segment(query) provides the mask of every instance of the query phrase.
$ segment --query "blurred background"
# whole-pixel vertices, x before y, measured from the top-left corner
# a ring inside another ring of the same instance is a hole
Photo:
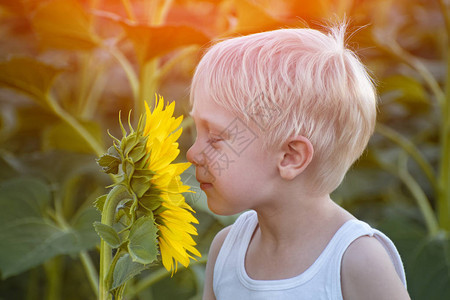
[[[142,112],[144,100],[153,105],[155,91],[176,104],[176,115],[184,115],[179,161],[185,161],[185,153],[195,138],[195,129],[189,115],[189,85],[195,67],[206,47],[218,39],[279,28],[294,27],[320,28],[346,19],[349,23],[347,45],[359,55],[375,79],[380,98],[377,130],[370,142],[369,149],[351,170],[338,190],[333,193],[333,199],[359,218],[384,231],[397,245],[405,264],[409,289],[412,299],[450,299],[450,80],[448,76],[449,60],[450,8],[445,0],[173,0],[0,0],[0,299],[97,299],[89,275],[98,270],[99,240],[91,224],[100,217],[91,203],[104,192],[112,180],[102,172],[95,161],[113,143],[106,130],[119,137],[119,110],[125,117],[131,109],[134,122]],[[126,299],[200,299],[204,280],[204,269],[210,242],[219,229],[232,223],[236,217],[220,217],[208,212],[204,195],[198,187],[193,170],[188,169],[183,178],[198,193],[186,195],[187,200],[195,209],[199,220],[197,241],[203,257],[187,269],[181,268],[173,277],[159,266],[154,266],[140,274],[127,285]]]

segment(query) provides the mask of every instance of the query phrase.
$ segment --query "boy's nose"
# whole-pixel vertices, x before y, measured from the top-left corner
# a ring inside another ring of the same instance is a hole
[[[198,148],[198,144],[197,140],[196,140],[193,145],[189,148],[186,154],[186,157],[189,162],[196,166],[200,164],[201,157],[200,152],[196,149]]]

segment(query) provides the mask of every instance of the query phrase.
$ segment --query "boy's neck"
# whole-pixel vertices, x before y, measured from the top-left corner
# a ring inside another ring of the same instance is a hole
[[[264,207],[256,209],[258,216],[258,221],[262,242],[269,244],[273,244],[274,247],[280,246],[286,243],[290,243],[294,240],[300,241],[304,238],[307,240],[309,236],[316,234],[324,227],[338,228],[346,221],[354,218],[353,216],[338,205],[332,200],[329,195],[317,196],[309,195],[300,199],[292,199],[288,201],[284,201],[281,199],[274,200],[278,202],[271,207]]]

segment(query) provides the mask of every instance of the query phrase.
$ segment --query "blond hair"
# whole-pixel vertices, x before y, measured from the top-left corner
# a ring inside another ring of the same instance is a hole
[[[196,92],[197,88],[204,88],[210,98],[219,105],[241,117],[249,124],[258,125],[264,137],[264,145],[269,148],[284,142],[293,135],[302,135],[310,140],[314,148],[314,157],[312,163],[313,177],[312,182],[316,188],[329,193],[339,185],[348,169],[363,152],[374,129],[376,118],[376,96],[373,83],[364,66],[355,54],[345,47],[345,25],[330,28],[328,34],[309,28],[275,30],[224,40],[212,46],[202,58],[196,69],[191,88],[191,104],[195,105]],[[255,113],[262,110],[265,117],[255,118]]]

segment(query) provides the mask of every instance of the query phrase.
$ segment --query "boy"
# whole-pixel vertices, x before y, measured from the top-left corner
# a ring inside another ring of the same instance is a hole
[[[409,299],[402,263],[395,247],[385,235],[358,220],[331,200],[329,195],[340,183],[349,167],[362,154],[374,129],[376,116],[376,98],[373,85],[364,67],[354,54],[344,47],[345,26],[340,26],[326,34],[310,29],[284,29],[225,40],[210,48],[199,63],[194,76],[191,89],[192,115],[196,123],[197,139],[186,155],[196,167],[196,177],[207,196],[209,208],[216,214],[229,215],[245,212],[230,226],[219,232],[212,243],[206,270],[204,299]]]

